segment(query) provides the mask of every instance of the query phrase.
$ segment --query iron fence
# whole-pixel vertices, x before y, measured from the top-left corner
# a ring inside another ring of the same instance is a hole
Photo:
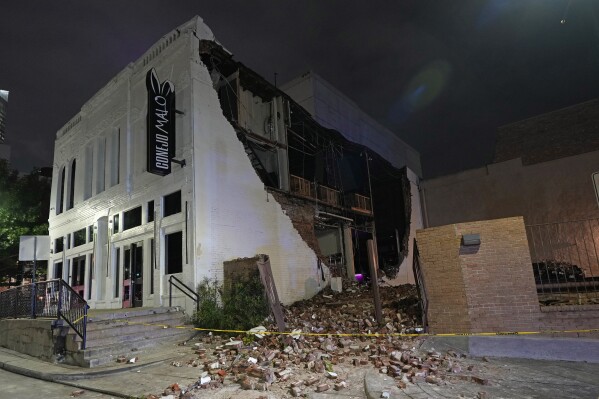
[[[564,305],[599,304],[599,218],[582,220],[530,225],[526,226],[527,235],[531,254],[532,267],[540,302],[544,305]]]
[[[0,318],[33,318],[42,317],[64,319],[69,325],[82,339],[82,349],[85,349],[86,341],[87,311],[89,307],[86,301],[65,282],[61,279],[43,281],[12,288],[0,293]]]

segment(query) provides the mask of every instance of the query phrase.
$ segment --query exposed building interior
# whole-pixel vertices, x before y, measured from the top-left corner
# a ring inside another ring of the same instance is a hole
[[[313,209],[313,223],[305,223],[295,212],[287,211],[295,226],[305,240],[331,270],[333,276],[370,277],[366,242],[375,236],[378,249],[379,268],[389,277],[394,277],[407,253],[411,205],[410,185],[404,168],[398,169],[367,147],[347,140],[337,131],[322,127],[300,106],[282,91],[239,62],[235,61],[229,53],[213,41],[202,41],[200,47],[201,59],[209,69],[224,114],[235,129],[256,172],[264,184],[267,191],[295,207]]]

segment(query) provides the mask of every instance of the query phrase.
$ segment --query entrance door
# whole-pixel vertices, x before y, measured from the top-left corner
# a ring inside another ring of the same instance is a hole
[[[124,294],[123,299],[123,308],[134,307],[139,307],[143,306],[143,249],[142,242],[138,242],[124,247],[124,271],[123,290]]]

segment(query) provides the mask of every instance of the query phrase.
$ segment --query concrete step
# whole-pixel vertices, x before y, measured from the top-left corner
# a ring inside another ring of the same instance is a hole
[[[168,326],[173,327],[185,324],[185,317],[179,313],[170,313],[166,314],[162,314],[151,317],[147,316],[124,319],[119,319],[116,321],[106,321],[89,323],[87,330],[87,339],[90,344],[97,338],[101,338],[107,336],[122,334],[126,334],[137,331],[143,331],[151,327],[161,327]]]
[[[138,308],[116,309],[112,309],[90,310],[88,313],[88,322],[97,322],[111,320],[116,320],[126,318],[162,314],[167,313],[180,312],[179,307],[160,307],[158,308]]]
[[[101,337],[97,337],[92,340],[88,341],[87,349],[99,348],[128,342],[132,342],[151,338],[155,338],[163,336],[167,337],[171,335],[173,330],[183,330],[185,329],[168,328],[153,326],[133,326],[142,328],[131,330],[126,330],[122,327],[117,328],[117,332],[112,332],[108,335]]]
[[[148,338],[143,340],[133,341],[134,345],[130,342],[112,345],[107,347],[100,347],[83,351],[77,351],[75,352],[67,351],[67,357],[72,358],[69,363],[78,365],[82,367],[96,367],[116,362],[118,356],[123,355],[128,359],[143,356],[147,351],[152,350],[162,345],[168,345],[172,346],[177,343],[190,339],[193,334],[188,330],[170,329],[171,332],[169,336],[163,336],[155,338]]]
[[[183,326],[186,319],[186,315],[177,308],[141,308],[137,309],[124,309],[91,311],[88,318],[87,343],[85,350],[80,350],[81,340],[71,329],[66,341],[67,360],[71,363],[86,367],[95,367],[115,361],[120,354],[130,358],[139,355],[144,348],[150,349],[162,344],[174,344],[188,339],[196,333],[192,328],[173,328],[177,326]]]

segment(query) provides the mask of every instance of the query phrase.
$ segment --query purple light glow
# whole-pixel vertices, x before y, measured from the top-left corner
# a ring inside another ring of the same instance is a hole
[[[361,274],[355,274],[355,278],[358,282],[362,282],[363,280],[363,275]]]

